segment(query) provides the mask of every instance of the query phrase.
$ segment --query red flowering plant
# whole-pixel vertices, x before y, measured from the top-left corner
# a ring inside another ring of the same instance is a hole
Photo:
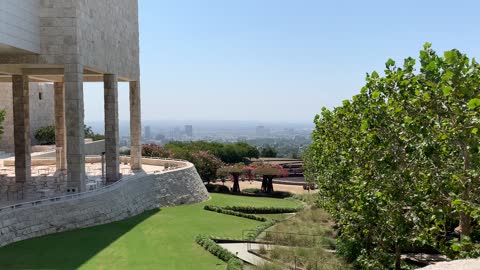
[[[173,155],[174,154],[170,151],[159,145],[153,144],[145,144],[143,145],[142,146],[142,156],[149,157],[150,157],[171,158]]]

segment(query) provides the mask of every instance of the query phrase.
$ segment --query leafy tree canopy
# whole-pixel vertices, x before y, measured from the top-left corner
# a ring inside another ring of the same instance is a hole
[[[480,65],[457,50],[449,50],[439,57],[428,42],[420,52],[420,59],[417,72],[417,60],[407,57],[400,66],[391,59],[387,61],[383,76],[376,72],[366,75],[366,83],[360,93],[333,110],[323,108],[321,114],[315,117],[315,129],[312,135],[313,142],[305,157],[307,179],[317,179],[319,186],[319,198],[321,205],[335,217],[340,225],[339,252],[363,269],[376,269],[401,268],[400,256],[403,251],[422,248],[434,249],[454,258],[480,255],[479,237],[480,206],[480,175],[478,169],[480,165],[480,132]],[[455,230],[461,234],[460,240],[453,237]]]
[[[189,153],[201,151],[207,151],[217,157],[225,163],[229,164],[233,164],[247,161],[246,158],[258,158],[259,154],[258,150],[254,147],[248,144],[243,142],[235,143],[222,143],[214,142],[198,141],[193,142],[171,142],[165,145],[165,149],[169,150],[180,155],[188,156],[188,152]]]

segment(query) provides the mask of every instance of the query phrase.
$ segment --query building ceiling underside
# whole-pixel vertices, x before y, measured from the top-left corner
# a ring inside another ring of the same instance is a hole
[[[0,83],[7,83],[12,81],[11,76],[14,74],[19,74],[28,75],[31,82],[62,82],[64,75],[64,71],[63,67],[59,66],[52,66],[44,67],[40,66],[16,65],[0,66]],[[95,71],[91,69],[85,68],[83,72],[83,82],[103,82],[103,77],[104,73]],[[128,82],[129,80],[125,78],[118,77],[119,82]]]

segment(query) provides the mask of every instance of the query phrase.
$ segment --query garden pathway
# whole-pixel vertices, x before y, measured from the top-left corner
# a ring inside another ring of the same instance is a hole
[[[248,244],[246,243],[221,243],[223,244],[218,244],[221,246],[234,254],[240,259],[244,261],[253,265],[262,265],[260,264],[268,263],[268,261],[264,259],[249,252],[248,251]],[[252,243],[251,245],[250,243],[250,248],[256,250],[260,249],[260,245]]]
[[[469,259],[467,260],[458,260],[447,262],[442,262],[422,268],[420,269],[425,270],[480,270],[480,259]]]

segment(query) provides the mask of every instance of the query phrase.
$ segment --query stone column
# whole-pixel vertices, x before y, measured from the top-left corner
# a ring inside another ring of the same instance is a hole
[[[28,76],[18,75],[12,75],[13,91],[13,111],[14,129],[15,167],[16,183],[22,183],[29,182],[31,178],[31,148],[29,102],[29,81]]]
[[[83,65],[73,63],[64,65],[65,108],[66,129],[67,177],[67,192],[73,193],[74,192],[85,191],[85,174],[84,127],[84,117],[83,72]]]
[[[118,102],[118,85],[117,76],[112,74],[104,74],[104,105],[105,127],[105,152],[106,174],[106,180],[107,184],[115,182],[119,179],[119,135]]]
[[[130,151],[131,161],[131,170],[138,170],[142,168],[141,161],[141,132],[142,128],[141,123],[141,106],[140,89],[140,85],[139,81],[130,81],[130,90],[129,94],[130,104],[130,133],[131,147]]]
[[[56,167],[57,171],[62,171],[66,170],[66,147],[65,140],[66,142],[65,125],[65,107],[64,82],[54,82],[54,95],[55,117],[55,126],[56,148],[57,148],[56,155]]]

